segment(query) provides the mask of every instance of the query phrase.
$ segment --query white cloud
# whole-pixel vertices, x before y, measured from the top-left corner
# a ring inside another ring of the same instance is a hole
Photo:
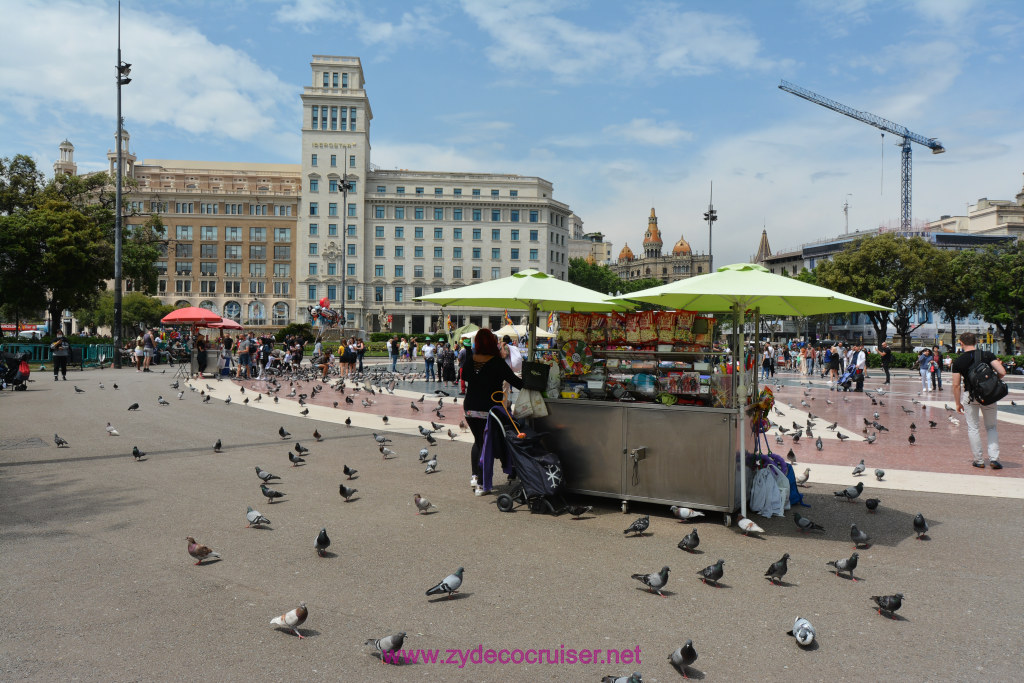
[[[659,123],[652,119],[646,118],[632,119],[626,126],[605,126],[604,133],[609,136],[618,136],[628,141],[642,145],[655,146],[671,146],[683,141],[688,141],[692,139],[692,133],[681,128],[674,122],[667,122]]]
[[[436,7],[416,7],[401,13],[398,21],[380,20],[368,15],[360,4],[354,2],[323,0],[292,0],[292,2],[279,8],[275,15],[277,21],[295,25],[306,32],[313,32],[327,24],[340,24],[350,28],[351,37],[367,45],[374,45],[386,42],[390,45],[413,43],[443,35],[443,31],[439,26],[441,18]]]

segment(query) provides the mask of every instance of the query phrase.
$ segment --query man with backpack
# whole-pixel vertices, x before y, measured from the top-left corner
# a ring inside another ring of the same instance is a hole
[[[977,339],[975,333],[965,332],[959,336],[963,351],[952,364],[953,380],[953,393],[957,411],[965,414],[969,443],[972,453],[974,467],[981,468],[985,467],[980,430],[980,420],[984,420],[990,468],[997,470],[1002,469],[999,459],[999,450],[997,428],[997,401],[1006,395],[1006,385],[1001,382],[1006,372],[1001,362],[990,352],[977,349]],[[966,386],[970,399],[965,407],[962,402],[962,391]]]

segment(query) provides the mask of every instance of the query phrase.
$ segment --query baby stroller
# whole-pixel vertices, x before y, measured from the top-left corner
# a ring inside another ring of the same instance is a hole
[[[842,391],[849,391],[856,373],[856,365],[852,365],[847,368],[839,378],[836,385],[837,387],[841,387]]]
[[[29,361],[30,355],[27,353],[17,354],[5,352],[2,355],[2,377],[5,386],[13,386],[15,391],[22,391],[27,390],[27,383],[29,379],[30,372]]]
[[[499,510],[506,512],[512,511],[516,504],[527,505],[532,513],[560,515],[567,506],[560,493],[562,485],[562,471],[559,458],[545,448],[540,441],[544,435],[519,422],[519,431],[513,424],[504,410],[495,408],[490,411],[489,429],[500,432],[500,439],[505,452],[505,468],[513,470],[509,478],[516,482],[512,489],[499,495],[496,502]],[[519,437],[520,429],[524,436]]]

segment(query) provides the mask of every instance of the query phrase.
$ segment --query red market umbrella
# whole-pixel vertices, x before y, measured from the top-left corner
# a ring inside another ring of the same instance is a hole
[[[185,307],[174,311],[162,318],[161,322],[166,325],[185,324],[205,324],[222,322],[222,317],[206,309],[197,307]]]
[[[226,318],[218,322],[212,322],[204,326],[215,329],[223,329],[240,330],[245,329],[239,322]]]

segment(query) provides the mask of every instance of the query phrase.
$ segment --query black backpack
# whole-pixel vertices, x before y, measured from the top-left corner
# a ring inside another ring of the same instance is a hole
[[[996,372],[989,362],[983,362],[980,349],[974,349],[973,362],[964,379],[970,396],[973,401],[981,405],[991,405],[1005,397],[1008,393],[1008,387],[998,376]]]

